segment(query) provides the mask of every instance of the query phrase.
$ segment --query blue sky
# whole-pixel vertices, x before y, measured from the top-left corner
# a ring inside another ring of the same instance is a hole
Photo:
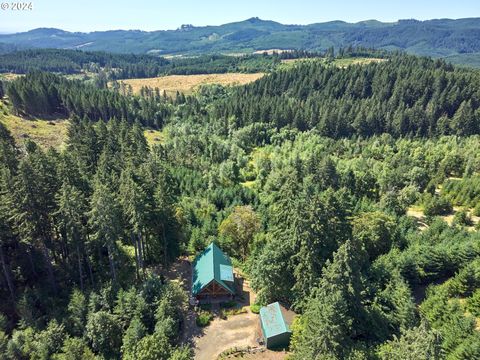
[[[121,29],[133,29],[150,30],[175,29],[182,24],[207,25],[217,25],[229,22],[243,20],[255,16],[288,24],[304,24],[337,20],[352,22],[370,19],[377,19],[383,21],[394,21],[398,19],[414,18],[419,19],[446,18],[480,17],[480,0],[332,0],[240,0],[234,1],[222,0],[91,0],[32,0],[33,11],[22,11],[0,10],[0,32],[8,32],[23,31],[39,27],[55,27],[73,31],[87,31]],[[31,2],[28,0],[13,0],[14,1]],[[1,0],[10,4],[12,0]]]

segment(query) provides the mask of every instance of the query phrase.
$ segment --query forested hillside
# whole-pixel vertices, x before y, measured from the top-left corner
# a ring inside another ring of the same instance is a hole
[[[345,68],[326,66],[317,61],[303,62],[291,69],[275,72],[252,84],[237,89],[223,101],[216,101],[213,117],[225,119],[239,128],[255,123],[266,131],[270,128],[294,127],[301,131],[315,129],[322,135],[335,138],[346,137],[354,135],[369,136],[376,134],[389,133],[396,137],[408,135],[420,136],[447,135],[471,135],[479,133],[480,106],[479,73],[475,71],[458,69],[441,61],[402,55],[363,66],[352,66]],[[46,73],[34,72],[8,83],[6,91],[16,111],[30,115],[41,115],[56,113],[73,114],[93,120],[112,117],[123,118],[129,121],[139,120],[144,125],[161,127],[170,112],[167,99],[152,91],[148,92],[146,97],[133,99],[124,92],[113,92]],[[98,87],[107,86],[98,79]],[[182,102],[186,99],[176,99]]]
[[[39,48],[61,48],[143,54],[147,53],[162,54],[251,53],[255,51],[271,49],[324,51],[331,47],[337,48],[352,46],[359,46],[387,50],[399,50],[418,55],[440,57],[448,57],[456,63],[480,66],[479,56],[480,50],[480,18],[471,18],[454,20],[444,19],[422,21],[412,20],[401,20],[390,23],[383,23],[375,20],[352,23],[336,21],[306,25],[285,25],[272,21],[251,18],[246,20],[217,26],[198,27],[191,25],[184,25],[175,30],[145,32],[137,30],[82,33],[49,28],[41,28],[22,33],[0,35],[0,43],[6,43],[3,47],[7,48],[8,44],[22,47]]]
[[[165,153],[160,148],[149,151],[140,125],[131,126],[119,121],[101,122],[94,128],[91,122],[72,119],[67,149],[61,153],[54,151],[44,152],[32,142],[27,142],[22,155],[16,148],[7,130],[0,124],[1,190],[1,214],[0,219],[1,235],[0,258],[2,267],[1,310],[0,354],[3,359],[89,359],[100,358],[118,358],[121,352],[125,359],[151,358],[156,351],[156,358],[190,359],[189,349],[176,347],[186,299],[182,289],[145,270],[153,264],[168,265],[179,253],[185,240],[179,218],[175,215],[176,187]],[[17,327],[9,340],[4,335]],[[158,349],[152,349],[151,343],[157,344]]]
[[[166,116],[171,112],[170,107],[171,100],[160,95],[158,91],[149,93],[148,97],[135,97],[128,94],[128,89],[124,89],[123,93],[111,91],[105,88],[107,83],[90,84],[77,80],[69,80],[54,74],[42,72],[33,72],[23,77],[19,77],[6,85],[6,93],[16,113],[30,116],[39,115],[56,115],[70,116],[74,115],[94,121],[113,118],[123,119],[131,123],[138,121],[147,126],[161,127]],[[184,101],[184,97],[177,100]]]
[[[69,80],[51,73],[35,72],[5,83],[0,118],[0,297],[0,357],[11,359],[190,359],[193,349],[184,341],[187,295],[178,285],[160,276],[182,255],[195,255],[214,240],[234,261],[256,291],[261,305],[279,301],[299,314],[294,323],[289,355],[293,359],[480,359],[480,224],[480,76],[478,71],[457,69],[442,61],[399,55],[374,63],[341,67],[314,58],[282,67],[251,84],[234,88],[207,85],[191,96],[166,97],[152,89],[133,96],[127,89],[105,88],[104,84]],[[11,111],[24,116],[63,114],[70,122],[65,150],[43,150],[27,139],[25,145],[15,144],[1,118]],[[143,125],[161,129],[162,145],[147,146]]]
[[[440,61],[401,55],[393,57],[387,61],[372,63],[365,66],[342,68],[321,66],[316,62],[305,63],[290,71],[279,71],[252,84],[235,91],[233,95],[224,102],[217,106],[215,115],[227,119],[239,126],[261,123],[280,128],[287,126],[301,130],[316,129],[321,135],[337,138],[355,135],[368,136],[375,134],[389,133],[396,137],[405,135],[428,136],[443,134],[469,135],[479,133],[480,113],[480,90],[478,86],[480,75],[475,71],[455,69],[450,65]]]

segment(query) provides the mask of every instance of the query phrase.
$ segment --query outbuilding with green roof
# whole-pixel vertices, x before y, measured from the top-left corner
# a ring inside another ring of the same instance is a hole
[[[232,263],[229,257],[215,244],[211,243],[204,251],[197,256],[193,264],[192,271],[192,295],[199,300],[228,299],[233,297],[235,293],[234,286],[234,279]]]
[[[272,349],[285,348],[289,346],[291,334],[290,325],[294,317],[294,313],[286,309],[277,302],[276,302],[260,308],[260,321],[262,333],[266,347]]]

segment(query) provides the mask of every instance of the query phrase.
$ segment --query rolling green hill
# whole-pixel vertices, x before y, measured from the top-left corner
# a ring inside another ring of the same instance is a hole
[[[480,51],[480,18],[473,18],[453,20],[445,19],[423,21],[411,20],[401,20],[391,23],[384,23],[372,20],[355,23],[339,21],[306,25],[285,25],[272,21],[266,21],[255,17],[247,20],[218,26],[196,27],[192,25],[183,25],[176,30],[146,32],[138,30],[121,30],[85,33],[71,32],[50,28],[41,28],[22,33],[0,35],[0,48],[6,49],[12,46],[20,48],[57,48],[106,51],[120,53],[188,54],[213,53],[247,53],[260,50],[273,49],[285,49],[324,50],[332,46],[337,47],[360,46],[390,50],[402,50],[409,53],[439,57],[450,57],[455,63],[477,64]]]

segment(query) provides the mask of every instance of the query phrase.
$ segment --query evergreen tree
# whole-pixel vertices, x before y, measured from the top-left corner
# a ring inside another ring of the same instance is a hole
[[[361,301],[364,281],[361,274],[365,263],[361,250],[353,247],[351,242],[347,240],[334,255],[333,261],[327,263],[318,287],[307,304],[298,332],[296,336],[294,357],[300,359],[345,358],[353,344],[354,339],[358,338],[366,330],[361,328],[362,318],[365,314]]]
[[[107,250],[111,278],[115,283],[117,279],[117,271],[115,263],[116,243],[122,237],[121,226],[121,214],[119,205],[114,195],[108,187],[97,179],[94,185],[94,191],[90,203],[91,209],[89,213],[89,224],[93,231],[93,238],[97,245]]]
[[[440,345],[440,335],[435,331],[430,329],[423,321],[422,324],[418,327],[406,330],[402,333],[401,337],[397,337],[381,346],[378,351],[379,358],[383,360],[392,359],[406,360],[410,359],[429,360],[443,359],[443,356]]]

